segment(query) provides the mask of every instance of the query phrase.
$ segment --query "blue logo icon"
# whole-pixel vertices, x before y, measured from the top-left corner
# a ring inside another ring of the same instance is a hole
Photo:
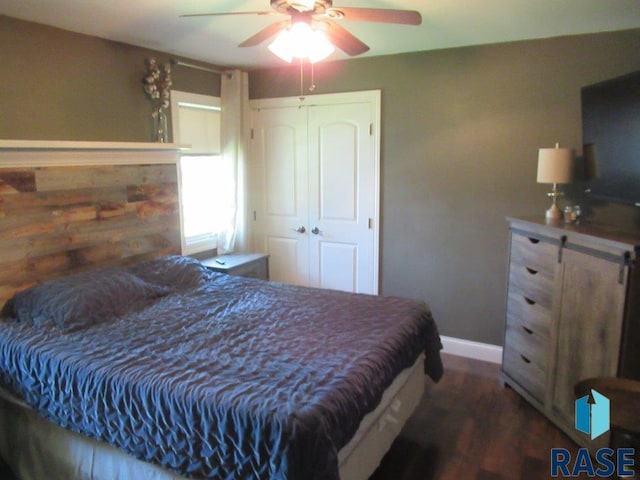
[[[610,427],[610,403],[609,399],[595,390],[592,389],[590,394],[580,398],[575,401],[575,427],[577,430],[590,435],[592,440],[609,431]]]

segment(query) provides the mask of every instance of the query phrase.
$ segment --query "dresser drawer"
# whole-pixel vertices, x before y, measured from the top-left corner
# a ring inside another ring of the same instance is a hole
[[[526,328],[541,337],[547,340],[549,339],[551,320],[551,309],[518,292],[514,288],[508,292],[507,307],[507,325],[511,324]]]
[[[552,299],[554,282],[554,277],[541,270],[536,269],[518,262],[512,262],[509,269],[509,292],[519,294],[534,303],[550,311]]]
[[[504,346],[503,363],[503,371],[519,384],[523,388],[534,398],[543,404],[544,396],[546,389],[546,382],[547,378],[546,371],[508,343]]]
[[[559,246],[549,242],[517,233],[512,233],[511,240],[511,262],[515,262],[552,277],[554,276],[557,265],[558,250]]]
[[[537,366],[541,371],[547,371],[547,359],[549,355],[549,342],[548,338],[538,334],[532,330],[521,324],[517,323],[507,324],[505,335],[506,343],[523,357],[524,361],[528,361]]]

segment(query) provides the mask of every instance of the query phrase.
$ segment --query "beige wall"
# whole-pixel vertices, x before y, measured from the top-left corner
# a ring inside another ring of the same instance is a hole
[[[103,141],[151,141],[151,104],[143,91],[142,78],[146,72],[145,59],[154,55],[162,64],[174,57],[166,54],[19,20],[0,15],[0,139],[37,139]],[[173,89],[219,96],[220,88],[220,75],[177,66],[173,70]]]
[[[541,215],[548,206],[545,186],[535,184],[538,148],[559,142],[564,146],[579,147],[581,143],[580,110],[580,87],[640,68],[640,30],[619,33],[590,35],[361,59],[316,66],[316,93],[377,89],[382,90],[382,177],[381,292],[386,295],[399,295],[428,300],[442,334],[502,345],[508,237],[505,216]],[[300,95],[299,76],[296,68],[251,72],[250,89],[252,98]],[[599,220],[631,224],[640,224],[640,209],[590,204]],[[574,201],[586,204],[587,200],[578,195]]]
[[[382,90],[382,180],[381,293],[427,299],[443,334],[494,344],[502,344],[507,246],[506,215],[541,215],[547,206],[546,187],[535,184],[537,148],[560,142],[571,147],[580,145],[579,87],[637,69],[640,65],[640,30],[353,60],[316,66],[317,93],[375,89]],[[155,54],[161,62],[170,59],[170,55],[24,22],[0,16],[0,139],[143,141],[150,140],[150,105],[143,92],[141,83],[145,58]],[[250,84],[252,98],[299,95],[297,69],[251,71]],[[220,76],[176,66],[173,77],[174,89],[218,95]],[[597,219],[640,225],[639,209],[590,204]]]

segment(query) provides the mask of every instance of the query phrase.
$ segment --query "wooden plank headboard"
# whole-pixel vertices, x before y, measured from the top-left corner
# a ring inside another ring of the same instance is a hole
[[[180,218],[177,164],[180,146],[165,144],[122,144],[83,142],[40,142],[0,141],[0,308],[18,291],[47,279],[98,266],[131,264],[163,255],[180,252]]]

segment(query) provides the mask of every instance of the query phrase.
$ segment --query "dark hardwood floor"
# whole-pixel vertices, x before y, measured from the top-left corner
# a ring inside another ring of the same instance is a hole
[[[550,478],[550,448],[555,447],[568,448],[574,455],[578,447],[512,390],[501,385],[498,377],[499,365],[444,354],[445,375],[438,384],[430,383],[420,405],[370,480],[537,480]],[[14,480],[12,476],[3,471],[0,463],[0,480]]]
[[[420,404],[370,480],[536,480],[550,478],[550,452],[552,447],[566,447],[574,456],[578,446],[512,390],[499,383],[499,365],[443,354],[445,373],[439,384],[430,383]]]

